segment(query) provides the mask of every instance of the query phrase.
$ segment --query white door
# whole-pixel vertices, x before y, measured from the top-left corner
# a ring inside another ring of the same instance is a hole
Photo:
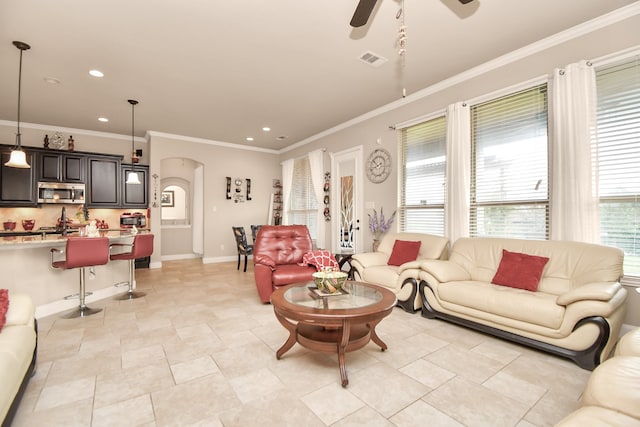
[[[331,184],[332,188],[331,218],[331,245],[334,253],[353,253],[362,252],[363,232],[362,208],[363,204],[362,183],[362,146],[358,146],[335,153],[330,153],[331,161]]]

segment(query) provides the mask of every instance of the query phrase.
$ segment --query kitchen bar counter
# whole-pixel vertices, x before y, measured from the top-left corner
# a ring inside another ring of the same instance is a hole
[[[79,283],[79,269],[61,270],[51,268],[51,248],[64,249],[68,237],[80,235],[76,233],[71,233],[66,237],[59,234],[0,237],[0,270],[2,274],[0,281],[0,288],[7,288],[11,292],[23,292],[30,295],[36,306],[36,317],[43,317],[72,309],[78,305],[78,299],[64,300],[65,296],[78,293]],[[125,292],[126,287],[116,288],[114,284],[128,280],[128,263],[123,261],[111,261],[105,265],[92,267],[93,274],[87,268],[86,279],[86,290],[94,293],[86,299],[89,306],[96,299],[109,298],[118,293]],[[128,229],[101,230],[101,234],[109,238],[111,243],[132,243],[134,234]]]

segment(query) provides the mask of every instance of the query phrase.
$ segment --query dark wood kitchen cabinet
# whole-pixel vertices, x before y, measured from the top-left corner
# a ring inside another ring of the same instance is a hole
[[[87,163],[88,174],[87,187],[87,207],[92,208],[100,207],[111,208],[120,207],[121,181],[121,157],[109,156],[87,156]]]
[[[122,164],[122,168],[121,179],[123,191],[122,196],[122,207],[141,208],[146,208],[148,205],[148,166],[140,165],[136,165],[132,168],[132,164]],[[128,173],[133,170],[136,172],[141,183],[142,184],[126,184],[126,180]]]
[[[29,150],[25,150],[26,159],[31,168],[25,169],[4,166],[10,157],[11,148],[2,147],[2,151],[0,157],[0,206],[7,207],[32,207],[37,206],[37,194],[36,189],[37,185],[36,181],[35,154]]]
[[[85,183],[85,175],[86,155],[50,152],[40,152],[37,154],[38,178],[39,181],[59,182],[80,183]]]

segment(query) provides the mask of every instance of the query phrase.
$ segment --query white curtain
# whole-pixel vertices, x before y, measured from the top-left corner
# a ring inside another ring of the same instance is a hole
[[[204,246],[203,215],[203,199],[204,193],[203,189],[204,183],[204,169],[202,165],[200,165],[194,169],[193,186],[193,193],[192,198],[193,202],[192,217],[192,249],[195,254],[204,254]]]
[[[289,218],[288,212],[290,204],[291,193],[293,177],[294,167],[294,159],[290,159],[282,162],[282,184],[283,188],[282,221],[283,225],[289,224]]]
[[[456,103],[447,107],[446,171],[445,208],[445,236],[449,238],[451,247],[459,237],[469,237],[470,180],[471,148],[470,107],[464,103]]]
[[[321,207],[323,204],[323,199],[324,195],[323,190],[324,181],[323,166],[323,150],[315,150],[309,153],[309,161],[313,188],[316,199],[318,203],[318,208],[316,218],[316,227],[317,231],[316,242],[316,247],[321,248],[325,248],[325,238],[326,230],[323,211]]]
[[[595,73],[592,66],[584,61],[567,66],[564,70],[555,69],[551,85],[551,161],[551,176],[553,177],[551,189],[551,240],[568,240],[595,243],[600,243],[599,207],[596,182],[597,174],[597,163],[592,161],[592,133],[595,134],[596,114],[596,92]]]

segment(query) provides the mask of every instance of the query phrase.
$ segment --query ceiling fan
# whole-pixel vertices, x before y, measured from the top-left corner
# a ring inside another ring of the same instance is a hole
[[[359,0],[359,2],[352,18],[349,24],[353,27],[359,27],[364,26],[367,22],[376,4],[377,0]],[[458,0],[460,3],[465,4],[469,3],[474,0]]]

